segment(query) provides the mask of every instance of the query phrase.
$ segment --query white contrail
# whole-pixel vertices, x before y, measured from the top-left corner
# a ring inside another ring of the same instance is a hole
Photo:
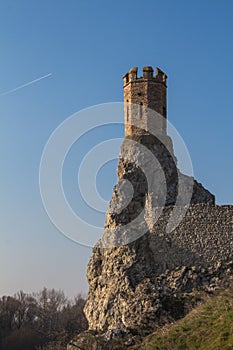
[[[46,75],[41,77],[29,82],[15,88],[6,92],[0,94],[0,96],[2,96],[7,95],[16,91],[22,88],[26,87],[35,83],[43,79],[52,75],[52,73],[50,73]]]

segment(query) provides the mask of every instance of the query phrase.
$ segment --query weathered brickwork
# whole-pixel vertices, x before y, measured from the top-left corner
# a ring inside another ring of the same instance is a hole
[[[168,76],[158,68],[156,70],[156,75],[154,76],[152,67],[147,66],[143,68],[143,76],[139,78],[137,75],[138,68],[136,67],[132,68],[124,77],[124,101],[126,105],[125,112],[125,133],[126,137],[136,134],[133,126],[135,119],[139,121],[142,129],[147,125],[147,114],[149,110],[154,111],[165,118],[160,120],[163,122],[161,126],[157,125],[157,130],[161,129],[161,133],[166,133],[167,102],[166,101],[166,80]],[[141,131],[137,130],[136,133]]]

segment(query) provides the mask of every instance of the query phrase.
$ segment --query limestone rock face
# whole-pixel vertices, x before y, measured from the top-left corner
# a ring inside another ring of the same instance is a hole
[[[214,196],[191,177],[182,174],[177,167],[171,139],[166,135],[163,140],[147,134],[124,139],[118,165],[118,183],[115,187],[106,217],[106,222],[102,239],[97,243],[88,266],[87,274],[89,289],[85,312],[89,325],[89,332],[80,335],[68,345],[68,350],[81,349],[112,349],[114,338],[120,341],[120,350],[132,345],[142,336],[151,332],[158,326],[184,316],[198,301],[198,293],[210,293],[218,288],[225,288],[232,282],[233,214],[233,206],[216,206]]]
[[[136,332],[146,333],[154,329],[155,325],[183,316],[188,310],[190,306],[190,298],[195,291],[200,290],[210,292],[220,287],[226,287],[231,283],[232,273],[233,221],[233,206],[210,206],[206,204],[197,204],[189,207],[185,217],[176,229],[167,235],[165,229],[172,208],[168,207],[152,231],[144,235],[136,241],[128,245],[111,249],[95,248],[89,264],[87,274],[90,287],[85,312],[91,329],[105,332],[110,329],[132,329]],[[166,305],[171,303],[171,309]]]
[[[177,160],[174,154],[172,141],[168,135],[158,135],[158,137],[147,134],[140,134],[130,138],[126,138],[122,144],[117,171],[118,177],[118,183],[114,189],[113,194],[106,217],[106,221],[104,233],[98,246],[107,247],[118,246],[130,243],[140,237],[150,229],[152,229],[154,224],[162,213],[164,207],[169,206],[173,206],[185,208],[191,204],[203,203],[207,203],[211,205],[215,205],[215,197],[192,177],[182,174],[177,167]],[[160,211],[156,209],[160,207]]]

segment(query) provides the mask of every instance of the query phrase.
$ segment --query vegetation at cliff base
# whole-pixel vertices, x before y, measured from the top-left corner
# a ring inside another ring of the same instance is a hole
[[[87,322],[83,312],[83,307],[86,301],[79,295],[73,300],[68,300],[62,291],[50,290],[45,288],[37,293],[27,294],[21,291],[12,296],[4,296],[0,298],[0,350],[31,350],[66,349],[66,345],[71,338],[87,328]]]
[[[233,350],[233,288],[229,289],[229,290],[222,292],[210,299],[204,304],[191,311],[187,316],[169,327],[157,331],[152,335],[146,338],[140,346],[134,348],[134,350],[198,350]]]

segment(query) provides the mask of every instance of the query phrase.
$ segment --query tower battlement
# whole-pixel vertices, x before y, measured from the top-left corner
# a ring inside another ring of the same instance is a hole
[[[159,133],[166,134],[167,127],[166,123],[167,113],[166,88],[167,75],[160,69],[156,67],[156,73],[154,76],[154,69],[150,66],[145,66],[143,69],[143,75],[138,78],[138,67],[134,67],[127,72],[123,77],[124,83],[124,92],[125,114],[125,136],[132,136],[147,129],[156,129]],[[154,111],[157,116],[153,119],[151,111]],[[134,128],[136,124],[138,127]],[[161,118],[157,117],[161,115]]]
[[[154,76],[154,69],[150,66],[144,66],[143,69],[143,73],[142,77],[138,77],[138,67],[134,67],[129,70],[124,76],[123,78],[124,82],[124,86],[133,81],[141,82],[141,81],[145,79],[148,80],[152,80],[156,83],[162,83],[166,85],[167,76],[160,68],[156,67],[156,73]]]

